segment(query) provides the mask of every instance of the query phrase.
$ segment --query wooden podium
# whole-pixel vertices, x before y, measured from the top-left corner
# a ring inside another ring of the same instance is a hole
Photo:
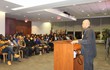
[[[76,50],[80,50],[81,46],[78,44],[73,44],[72,46],[71,41],[57,41],[55,42],[54,43],[54,70],[84,70],[83,65],[83,58],[80,54],[80,59],[78,55],[76,58],[74,58],[74,54],[73,51]]]

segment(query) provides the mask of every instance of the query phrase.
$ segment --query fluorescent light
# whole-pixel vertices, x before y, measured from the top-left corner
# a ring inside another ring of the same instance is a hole
[[[18,10],[27,8],[29,7],[20,7],[16,8],[11,9],[13,10]]]
[[[23,6],[21,7],[11,9],[13,10],[17,10],[31,7],[36,6],[44,5],[58,2],[67,1],[65,0],[3,0],[9,2]]]
[[[36,10],[27,12],[27,13],[31,13],[40,12],[44,10]]]
[[[56,9],[45,9],[43,10],[54,14],[56,14],[66,18],[71,19],[75,21],[78,20],[73,16],[65,14],[62,12]]]

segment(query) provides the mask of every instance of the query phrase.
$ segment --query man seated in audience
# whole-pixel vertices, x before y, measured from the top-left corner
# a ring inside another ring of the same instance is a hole
[[[52,37],[53,40],[51,41],[57,41],[58,40],[58,36],[55,32],[53,35],[53,39]]]
[[[50,48],[51,51],[55,50],[54,49],[54,45],[52,41],[52,37],[50,40],[49,38],[48,44]]]
[[[34,39],[31,37],[29,36],[31,35],[27,35],[25,39],[26,45],[26,46],[29,50],[29,56],[33,56],[32,55],[35,51]]]

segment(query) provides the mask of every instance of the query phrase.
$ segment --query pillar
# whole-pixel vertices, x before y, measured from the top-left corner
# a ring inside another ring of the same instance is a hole
[[[0,35],[1,33],[4,37],[5,35],[5,12],[0,11]]]

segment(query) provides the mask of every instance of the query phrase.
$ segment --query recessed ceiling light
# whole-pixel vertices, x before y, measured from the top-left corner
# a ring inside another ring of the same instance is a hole
[[[6,6],[7,9],[9,6]]]
[[[80,12],[84,12],[84,10],[83,10]]]
[[[101,0],[97,2],[103,2]]]
[[[37,14],[40,15],[42,14]]]
[[[87,16],[89,17],[91,15],[88,14]]]
[[[104,8],[101,10],[105,10],[105,8]]]

